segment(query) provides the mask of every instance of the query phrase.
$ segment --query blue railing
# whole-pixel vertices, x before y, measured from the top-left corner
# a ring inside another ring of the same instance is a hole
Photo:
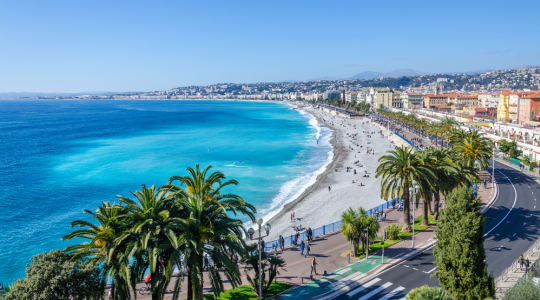
[[[404,140],[417,150],[419,150],[421,149],[417,146],[411,141],[402,135],[397,132],[394,132],[394,134],[395,134]]]
[[[313,229],[312,228],[313,238],[314,238],[339,231],[341,230],[342,221],[337,221],[332,223],[323,225],[323,226]],[[368,215],[373,216],[376,212],[380,212],[393,206],[398,204],[398,200],[396,198],[370,209],[366,211]],[[289,235],[291,236],[284,237],[284,247],[288,247],[294,245],[294,234]],[[265,241],[265,251],[273,250],[273,244],[277,243],[279,249],[279,240],[272,240],[270,241]],[[305,230],[300,233],[297,243],[300,243],[302,240],[307,241],[307,231]]]

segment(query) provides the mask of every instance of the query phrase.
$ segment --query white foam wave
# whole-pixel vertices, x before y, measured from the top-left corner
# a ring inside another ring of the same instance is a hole
[[[333,156],[333,149],[330,144],[331,130],[328,129],[328,133],[323,136],[321,146],[330,145],[330,149],[327,153],[326,159],[322,165],[315,171],[302,175],[287,182],[282,185],[278,194],[272,200],[271,206],[263,211],[262,210],[263,220],[267,221],[277,214],[285,204],[299,197],[305,190],[316,182],[317,177],[325,171],[328,165],[332,162]]]

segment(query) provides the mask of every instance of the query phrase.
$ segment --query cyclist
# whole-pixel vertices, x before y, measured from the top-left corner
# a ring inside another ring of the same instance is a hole
[[[150,289],[151,283],[151,274],[148,274],[145,279],[145,284],[148,289]]]

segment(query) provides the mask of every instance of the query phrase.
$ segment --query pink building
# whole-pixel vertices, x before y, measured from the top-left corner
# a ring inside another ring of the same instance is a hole
[[[540,121],[540,92],[538,93],[531,93],[521,96],[519,100],[518,116],[518,120],[519,124],[524,124],[531,121]]]

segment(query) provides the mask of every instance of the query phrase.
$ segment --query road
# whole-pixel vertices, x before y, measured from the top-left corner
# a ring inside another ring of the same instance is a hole
[[[499,195],[485,214],[485,240],[484,244],[488,266],[488,272],[495,277],[499,275],[533,244],[540,234],[539,209],[540,201],[537,205],[537,196],[540,200],[540,185],[528,176],[502,164],[496,163],[495,177],[499,187]],[[434,263],[433,248],[431,247],[420,254],[384,271],[373,278],[366,280],[358,287],[335,299],[402,299],[412,289],[424,285],[435,286],[439,285],[437,278],[432,276],[436,268]]]

